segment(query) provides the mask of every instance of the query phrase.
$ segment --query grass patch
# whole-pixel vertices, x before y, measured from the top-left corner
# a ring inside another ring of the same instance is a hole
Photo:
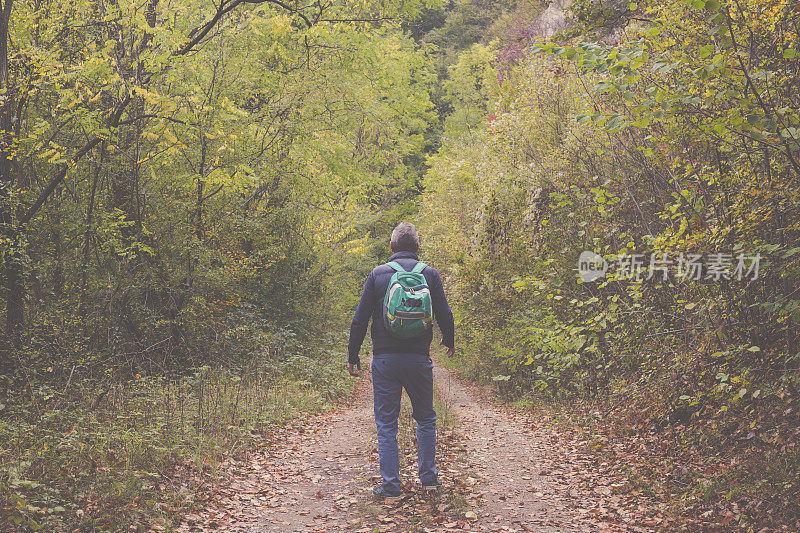
[[[176,523],[184,512],[195,506],[193,487],[213,479],[225,459],[237,455],[260,438],[264,432],[291,419],[327,409],[351,390],[354,381],[342,378],[341,353],[321,351],[312,355],[294,355],[277,362],[266,353],[239,369],[199,367],[180,377],[136,376],[125,381],[73,379],[66,385],[38,381],[9,395],[0,416],[0,518],[0,522],[28,530],[61,530],[77,527],[96,530],[146,530],[154,523],[168,527]]]

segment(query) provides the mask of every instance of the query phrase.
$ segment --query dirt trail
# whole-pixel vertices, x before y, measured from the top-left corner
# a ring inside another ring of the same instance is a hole
[[[392,505],[374,504],[370,492],[377,479],[377,471],[371,388],[368,381],[350,408],[312,419],[286,432],[281,442],[251,456],[249,462],[240,463],[229,478],[229,483],[218,491],[203,513],[191,515],[179,531],[356,531],[510,531],[625,531],[612,520],[603,520],[603,497],[582,490],[579,494],[571,477],[587,471],[553,432],[538,428],[532,421],[489,404],[445,369],[435,368],[435,382],[446,411],[439,418],[454,414],[459,419],[456,431],[440,437],[439,468],[446,491],[430,500],[413,490],[402,502]],[[409,459],[403,472],[415,470]]]
[[[436,368],[435,379],[439,392],[459,419],[462,434],[467,442],[467,462],[480,481],[477,487],[481,494],[483,504],[476,510],[479,518],[472,526],[479,530],[546,531],[556,531],[570,524],[569,530],[576,530],[575,525],[564,512],[567,506],[557,491],[540,472],[546,471],[550,463],[545,456],[546,446],[531,427],[511,418],[506,414],[496,411],[493,407],[475,399],[475,395],[443,368]]]
[[[592,513],[583,494],[577,494],[571,483],[569,469],[576,460],[555,433],[539,427],[528,418],[497,408],[487,401],[477,399],[481,394],[463,384],[444,368],[435,368],[435,381],[440,394],[459,419],[461,432],[467,444],[467,462],[470,468],[479,478],[475,489],[480,492],[481,504],[475,509],[478,519],[471,524],[471,529],[478,531],[623,531],[617,525],[597,519],[597,513]]]
[[[201,514],[191,515],[179,531],[201,531],[216,530],[253,532],[344,531],[358,529],[358,502],[364,500],[363,490],[367,483],[370,462],[376,460],[371,450],[374,433],[371,389],[364,385],[350,408],[317,417],[287,432],[282,442],[255,454],[234,475],[233,481],[221,490],[213,503]]]

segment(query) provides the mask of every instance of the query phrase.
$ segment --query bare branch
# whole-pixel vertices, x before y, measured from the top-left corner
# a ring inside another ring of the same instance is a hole
[[[185,55],[192,51],[196,45],[200,43],[220,21],[225,15],[235,9],[242,4],[262,4],[267,3],[275,5],[301,18],[309,29],[314,25],[310,19],[299,10],[293,8],[280,0],[230,0],[226,2],[223,0],[217,8],[214,17],[202,26],[194,29],[189,33],[190,39],[187,43],[175,52],[174,55]]]
[[[50,196],[63,181],[65,179],[69,169],[69,164],[65,163],[61,167],[59,171],[50,181],[44,190],[28,209],[19,219],[19,225],[23,225],[30,221],[38,212]],[[70,160],[72,163],[76,163],[103,141],[100,137],[96,137],[75,153]],[[115,127],[119,125],[120,118],[125,109],[131,101],[131,97],[129,96],[119,104],[113,115],[109,116],[108,127]]]

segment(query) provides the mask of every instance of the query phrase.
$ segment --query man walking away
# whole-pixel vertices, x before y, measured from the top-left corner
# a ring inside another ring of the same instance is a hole
[[[418,260],[419,237],[416,228],[410,222],[402,222],[393,231],[390,244],[393,254],[388,263],[377,267],[369,274],[350,330],[348,372],[357,377],[361,368],[359,354],[370,318],[372,318],[371,334],[373,349],[372,371],[375,421],[377,426],[379,466],[383,483],[372,490],[379,499],[395,500],[401,496],[397,434],[402,392],[404,388],[411,401],[413,417],[417,423],[418,473],[423,489],[435,489],[440,485],[435,464],[436,430],[436,414],[433,408],[433,364],[429,355],[432,333],[431,321],[435,316],[449,357],[454,355],[454,321],[444,293],[442,282],[438,272]]]

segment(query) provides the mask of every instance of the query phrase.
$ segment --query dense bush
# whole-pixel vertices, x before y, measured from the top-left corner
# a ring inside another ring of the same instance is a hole
[[[170,483],[204,473],[206,467],[238,451],[266,426],[328,406],[347,391],[351,382],[344,374],[344,340],[339,336],[369,268],[387,251],[386,235],[400,219],[415,211],[420,179],[438,120],[430,96],[436,80],[429,51],[401,32],[402,21],[440,8],[440,1],[304,4],[226,0],[218,5],[198,0],[95,3],[8,0],[0,13],[0,297],[6,304],[0,314],[5,329],[0,339],[0,530],[10,523],[64,529],[76,523],[99,528],[145,526],[171,497],[183,506]]]
[[[450,265],[448,282],[458,295],[460,345],[471,374],[497,382],[502,391],[515,397],[593,400],[628,420],[628,427],[690,425],[679,441],[694,450],[705,445],[706,454],[735,453],[744,465],[729,477],[741,494],[769,493],[788,501],[797,490],[798,445],[796,423],[800,377],[797,340],[800,242],[796,182],[800,174],[800,103],[791,87],[797,82],[797,11],[784,1],[736,3],[705,2],[631,5],[639,20],[618,30],[619,45],[582,41],[580,25],[572,40],[542,45],[532,38],[522,60],[499,55],[489,63],[497,73],[484,122],[449,137],[431,163],[421,217],[438,262]],[[586,249],[604,257],[610,269],[604,278],[584,283],[577,274],[579,254]],[[699,280],[678,271],[678,259],[697,255],[703,265]],[[760,515],[752,500],[743,499],[744,514]],[[580,1],[573,12],[585,17],[592,15]],[[664,280],[665,255],[671,262]],[[791,504],[779,512],[797,513]],[[758,276],[751,268],[759,255]]]

